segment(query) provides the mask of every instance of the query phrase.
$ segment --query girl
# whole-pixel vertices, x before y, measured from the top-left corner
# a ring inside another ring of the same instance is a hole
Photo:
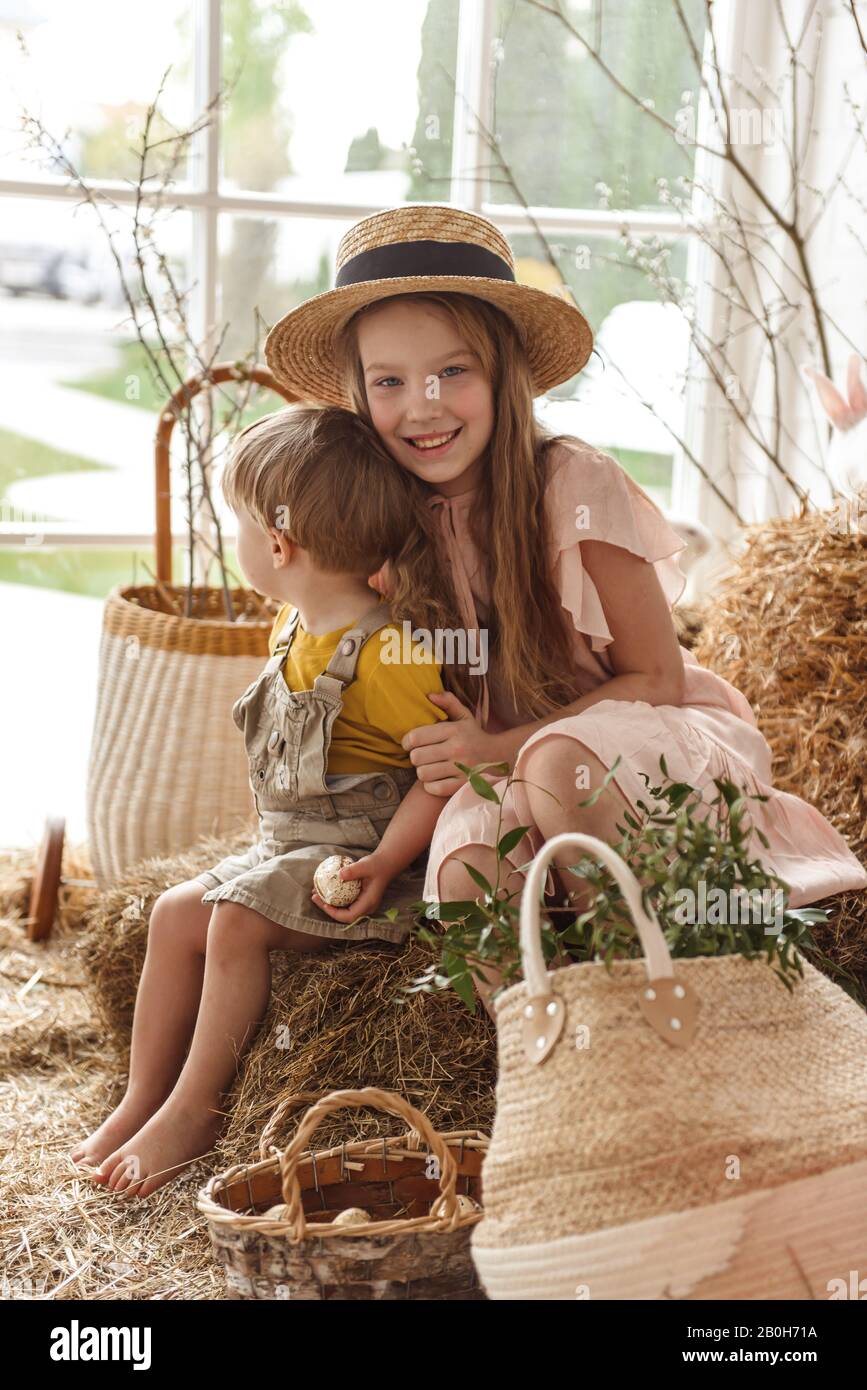
[[[506,762],[518,778],[505,798],[503,828],[530,827],[508,859],[507,890],[520,890],[523,879],[517,868],[562,830],[582,831],[613,842],[616,822],[647,793],[642,773],[657,781],[663,752],[670,775],[701,790],[720,776],[769,798],[748,803],[753,824],[764,832],[771,848],[756,844],[757,857],[790,886],[792,907],[867,884],[867,874],[842,837],[813,806],[771,786],[771,753],[745,696],[679,645],[670,613],[686,584],[675,554],[685,546],[654,503],[612,458],[573,436],[553,436],[534,419],[532,399],[581,370],[591,351],[593,334],[573,303],[517,283],[508,242],[487,219],[452,206],[411,205],[368,216],[348,231],[338,248],[336,287],[296,308],[274,325],[265,352],[274,373],[310,401],[348,405],[373,425],[391,455],[409,472],[440,517],[442,566],[420,553],[411,611],[423,612],[425,599],[456,614],[466,637],[490,636],[491,669],[476,676],[457,658],[443,668],[449,692],[428,696],[449,721],[414,729],[403,741],[428,793],[449,799],[434,832],[423,895],[429,901],[475,898],[478,891],[462,860],[494,879],[497,805],[476,795],[455,763]],[[567,870],[568,855],[547,878],[547,892],[585,909],[587,885]],[[619,753],[622,759],[610,788],[591,806],[580,806],[600,784]],[[387,564],[370,582],[388,595],[395,589]],[[481,991],[489,1011],[494,975]]]

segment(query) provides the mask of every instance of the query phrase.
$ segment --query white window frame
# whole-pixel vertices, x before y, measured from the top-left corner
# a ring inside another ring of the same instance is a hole
[[[197,274],[190,305],[190,329],[195,341],[205,343],[217,322],[218,231],[220,214],[235,213],[353,221],[380,209],[372,205],[295,200],[260,192],[222,191],[219,182],[219,125],[213,121],[194,139],[190,181],[172,188],[172,204],[191,213],[192,255]],[[495,0],[460,0],[452,161],[449,200],[487,215],[507,236],[530,229],[526,211],[517,205],[490,202],[482,195],[487,148],[468,112],[491,110],[492,64]],[[528,213],[546,235],[617,235],[625,225],[637,234],[678,238],[694,236],[695,227],[685,228],[677,212],[617,212],[548,207],[531,207]],[[221,0],[193,0],[194,110],[202,111],[217,98],[222,78]],[[45,522],[37,525],[47,547],[146,547],[153,543],[153,532],[87,531],[71,524]],[[80,202],[80,192],[64,179],[47,177],[36,179],[0,179],[0,196]],[[696,470],[682,467],[675,452],[672,506],[679,511],[688,502],[690,512],[697,509],[702,480],[696,481]],[[35,523],[12,522],[0,521],[0,547],[31,547]],[[125,182],[93,179],[87,182],[94,192],[104,192],[120,205],[132,204],[138,194]],[[718,0],[719,8],[742,5],[742,0]],[[178,531],[175,538],[181,544],[186,534]]]

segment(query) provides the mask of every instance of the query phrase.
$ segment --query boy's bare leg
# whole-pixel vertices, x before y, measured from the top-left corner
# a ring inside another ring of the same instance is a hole
[[[149,923],[146,955],[138,988],[133,1022],[128,1086],[122,1101],[101,1125],[71,1152],[72,1160],[97,1167],[114,1149],[136,1132],[159,1107],[176,1083],[196,1021],[201,994],[207,935],[213,904],[201,902],[207,887],[193,879],[175,886],[160,895],[153,907]]]
[[[175,1175],[180,1168],[210,1150],[224,1120],[220,1110],[221,1098],[235,1077],[238,1060],[248,1046],[266,1013],[271,991],[270,952],[275,949],[318,951],[326,948],[333,939],[317,937],[276,924],[257,911],[229,901],[215,903],[208,931],[201,1001],[189,1052],[173,1091],[146,1123],[108,1156],[100,1167],[109,1189],[144,1198]]]

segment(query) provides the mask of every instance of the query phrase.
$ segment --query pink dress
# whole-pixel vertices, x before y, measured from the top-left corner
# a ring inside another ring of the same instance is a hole
[[[638,814],[637,799],[650,800],[642,772],[657,786],[662,778],[658,759],[664,754],[669,776],[699,789],[708,803],[718,795],[711,779],[724,776],[749,792],[767,794],[768,802],[747,801],[749,817],[769,840],[769,850],[754,835],[750,853],[790,886],[789,906],[799,907],[839,892],[867,887],[867,873],[841,836],[812,804],[771,786],[771,752],[746,698],[720,675],[701,666],[689,650],[681,648],[687,679],[682,705],[652,705],[644,701],[601,700],[582,713],[567,715],[530,735],[520,751],[551,735],[569,735],[594,752],[607,769],[622,755],[614,781]],[[675,554],[686,547],[656,505],[612,457],[590,446],[557,444],[549,452],[548,512],[553,546],[549,558],[564,607],[570,612],[574,626],[575,699],[616,675],[605,648],[613,639],[595,585],[581,563],[581,540],[608,541],[652,562],[670,607],[676,603],[686,583]],[[483,569],[467,524],[477,490],[449,498],[436,493],[430,503],[440,509],[442,532],[467,626],[485,622],[489,600]],[[498,806],[479,797],[467,783],[449,799],[439,819],[431,845],[423,896],[428,901],[439,900],[438,871],[445,857],[477,843],[492,847],[496,841]],[[490,733],[533,721],[533,716],[515,709],[499,686],[493,652],[475,712]],[[516,783],[505,798],[501,834],[520,824],[531,829],[508,857],[513,867],[525,864],[543,845],[544,837],[532,821],[523,788]],[[374,578],[376,588],[385,588],[387,570]],[[493,783],[502,798],[506,778]]]

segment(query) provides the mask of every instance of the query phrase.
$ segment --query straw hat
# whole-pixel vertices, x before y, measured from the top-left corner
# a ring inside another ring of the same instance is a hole
[[[452,205],[410,204],[369,215],[354,225],[342,238],[337,251],[335,289],[316,295],[288,313],[271,329],[265,344],[265,357],[274,375],[303,398],[315,403],[352,407],[334,361],[338,335],[354,313],[368,303],[408,292],[441,291],[463,292],[486,300],[507,313],[516,325],[527,351],[536,396],[576,374],[586,363],[593,345],[593,332],[581,311],[564,297],[516,282],[512,252],[504,236],[487,218]]]

